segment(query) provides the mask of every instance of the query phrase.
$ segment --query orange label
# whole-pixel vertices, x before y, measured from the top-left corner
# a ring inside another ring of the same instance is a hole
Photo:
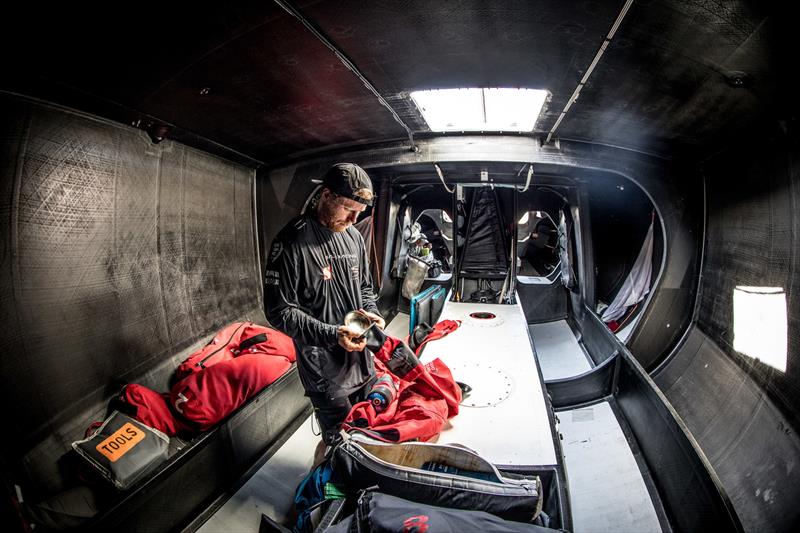
[[[115,462],[133,448],[138,443],[144,439],[145,435],[143,431],[129,422],[96,446],[96,450],[103,455],[108,458],[111,462]]]

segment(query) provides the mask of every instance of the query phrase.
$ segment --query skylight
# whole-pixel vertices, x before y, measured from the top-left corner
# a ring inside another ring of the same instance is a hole
[[[499,88],[463,88],[459,89],[428,90],[411,92],[410,96],[420,110],[431,131],[493,131],[532,132],[547,95],[546,90]]]

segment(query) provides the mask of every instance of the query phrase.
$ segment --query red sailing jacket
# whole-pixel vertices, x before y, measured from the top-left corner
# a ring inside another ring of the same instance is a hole
[[[383,412],[377,413],[371,403],[366,401],[355,404],[342,425],[345,430],[359,430],[379,439],[392,442],[402,442],[417,439],[423,441],[431,440],[438,435],[448,419],[458,414],[459,404],[461,400],[461,390],[454,380],[448,367],[438,358],[424,365],[415,358],[408,347],[397,338],[387,337],[386,341],[375,357],[376,374],[379,378],[384,375],[391,376],[397,388],[396,396]],[[415,363],[403,368],[413,367],[401,376],[392,374],[387,366],[391,366],[397,350],[403,351],[403,346],[414,359]]]
[[[433,329],[417,347],[415,352],[418,356],[427,343],[444,337],[456,330],[461,324],[461,320],[444,320],[436,323],[433,327]]]

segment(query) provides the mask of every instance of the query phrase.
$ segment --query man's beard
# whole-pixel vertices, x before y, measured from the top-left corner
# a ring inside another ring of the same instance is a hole
[[[351,225],[349,221],[343,220],[335,220],[334,216],[337,209],[335,205],[331,202],[322,201],[318,208],[318,219],[322,225],[335,232],[343,232]]]

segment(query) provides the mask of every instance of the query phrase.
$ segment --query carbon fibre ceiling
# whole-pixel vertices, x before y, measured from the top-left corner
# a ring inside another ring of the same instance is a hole
[[[77,4],[4,8],[1,56],[6,67],[0,87],[86,110],[144,127],[153,122],[172,126],[165,136],[207,148],[206,139],[267,165],[312,149],[406,138],[404,130],[352,72],[299,22],[273,2],[233,2],[207,7],[192,3],[135,3],[123,12],[109,13],[109,4],[79,8]],[[578,100],[559,127],[557,137],[609,144],[669,156],[707,153],[750,128],[790,118],[787,80],[791,65],[787,13],[778,13],[772,3],[735,0],[636,0]],[[430,133],[407,94],[416,89],[486,86],[545,88],[553,93],[535,130],[546,133],[554,124],[619,13],[625,1],[461,0],[435,2],[429,0],[318,1],[294,2],[296,9],[346,54],[417,135]],[[733,87],[730,74],[742,72],[743,87]]]

